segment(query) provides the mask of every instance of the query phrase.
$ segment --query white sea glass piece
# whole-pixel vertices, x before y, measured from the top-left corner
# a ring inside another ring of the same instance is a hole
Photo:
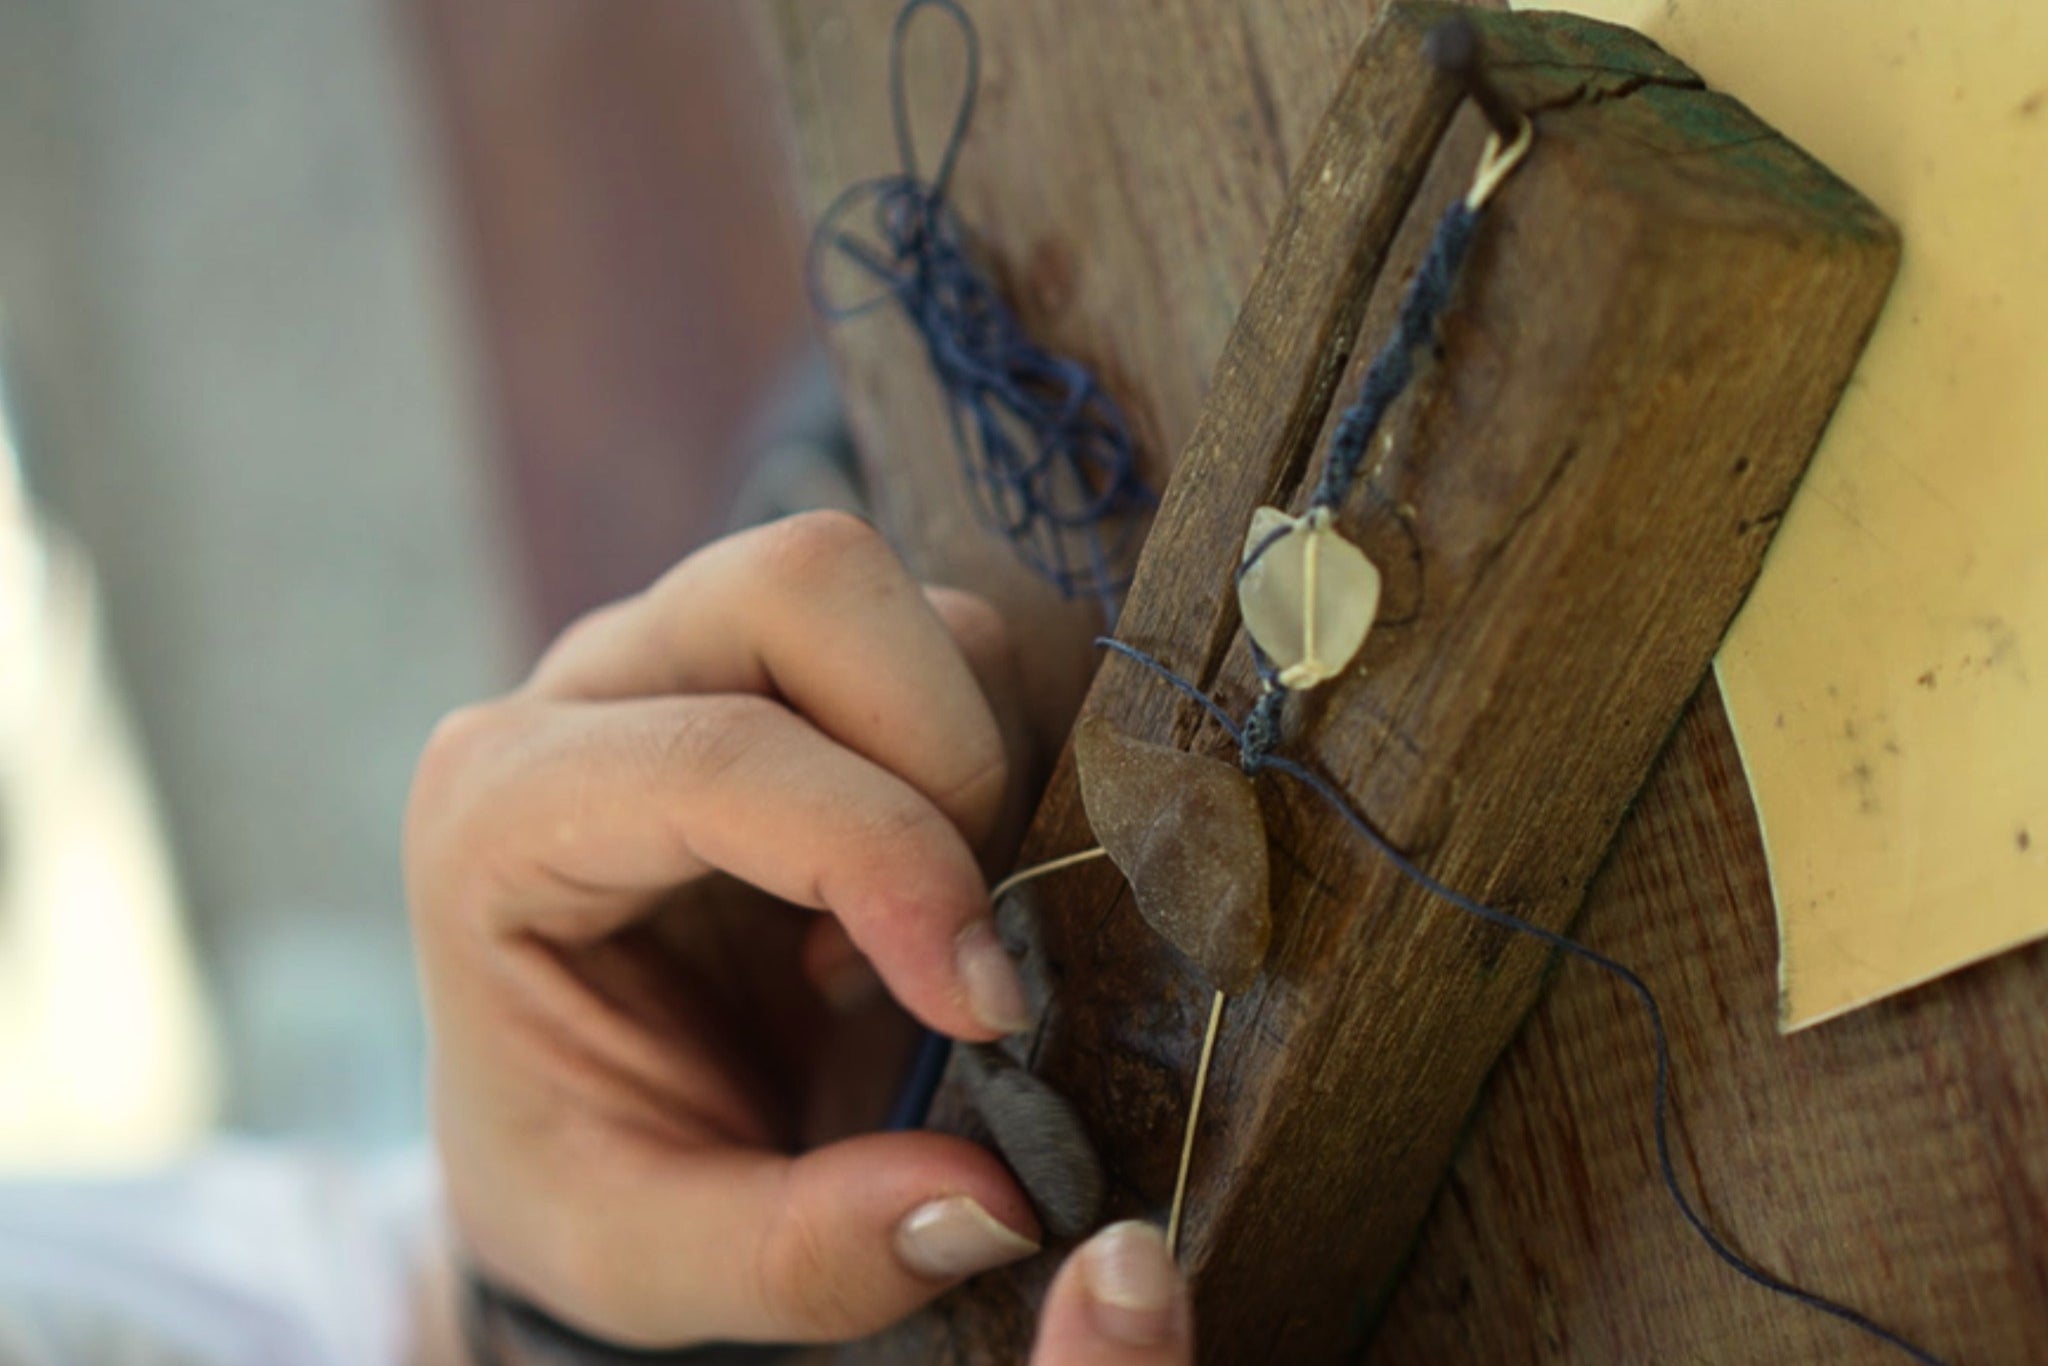
[[[1319,508],[1297,518],[1275,508],[1262,506],[1253,513],[1242,560],[1250,562],[1237,581],[1240,609],[1246,630],[1279,672],[1280,683],[1291,689],[1307,689],[1340,673],[1358,653],[1376,616],[1381,590],[1381,574],[1364,553],[1334,530],[1328,509]]]

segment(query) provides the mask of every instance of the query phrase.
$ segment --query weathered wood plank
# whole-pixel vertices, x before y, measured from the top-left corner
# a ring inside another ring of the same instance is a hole
[[[1679,1049],[1682,1150],[1712,1209],[1749,1252],[1831,1294],[1879,1309],[1965,1360],[2026,1361],[2026,1344],[2048,1336],[2048,1179],[2041,1146],[2023,1143],[2048,1112],[2047,1029],[2038,1012],[2048,955],[2018,954],[1803,1038],[1782,1042],[1771,1029],[1772,938],[1764,861],[1717,696],[1703,691],[1590,898],[1582,926],[1593,942],[1640,966],[1660,993]],[[1170,453],[1192,432],[1200,397],[1279,201],[1280,172],[1293,166],[1355,38],[1377,7],[1343,0],[1192,0],[1137,7],[1054,0],[1030,6],[975,5],[1000,93],[984,104],[961,174],[968,210],[1032,325],[1088,359],[1113,359],[1111,382],[1150,440]],[[1887,1360],[1728,1274],[1686,1239],[1648,1167],[1647,1066],[1639,1018],[1596,975],[1570,968],[1536,1011],[1534,1030],[1503,1059],[1474,1135],[1419,1244],[1413,1272],[1389,1303],[1374,1361]],[[889,519],[932,571],[988,589],[1011,569],[966,520],[933,515],[924,504],[950,498],[951,456],[909,334],[879,322],[833,335],[866,449],[898,491]],[[786,57],[809,204],[891,163],[879,83],[892,0],[833,6],[777,0],[774,44]],[[1087,635],[1087,615],[1031,614],[1030,586],[997,590],[1035,650]],[[1060,731],[1078,696],[1073,677],[1039,660],[1033,679],[1068,689],[1039,714]],[[1125,190],[1104,192],[1102,179],[1121,164],[1148,170]],[[1390,567],[1390,612],[1403,589],[1397,556]]]
[[[1283,198],[1290,157],[1303,146],[1364,26],[1380,6],[1327,0],[1178,0],[1158,5],[970,5],[982,41],[983,82],[971,135],[953,181],[953,197],[1022,319],[1044,343],[1090,363],[1128,415],[1157,488],[1192,430],[1216,360]],[[899,319],[878,315],[833,329],[831,339],[853,428],[876,478],[876,515],[922,574],[988,595],[1031,644],[1020,663],[1034,719],[1050,751],[1058,749],[1095,668],[1096,607],[1062,601],[977,523],[962,488],[949,429],[913,335]],[[853,180],[897,169],[886,94],[887,36],[900,0],[776,0],[762,8],[769,43],[782,57],[806,204],[813,215]],[[929,148],[949,124],[958,94],[957,48],[946,24],[934,20],[912,50],[910,93],[915,126]]]
[[[1756,823],[1718,694],[1709,683],[1689,710],[1590,894],[1575,931],[1591,946],[1634,966],[1661,996],[1671,1030],[1679,1121],[1674,1132],[1680,1174],[1739,1249],[1781,1275],[1867,1310],[1954,1361],[2018,1366],[2040,1361],[2048,1335],[2048,1115],[2048,1053],[2037,1042],[2048,950],[2035,947],[1818,1029],[1785,1038],[1775,1032],[1776,936]],[[1366,1358],[1369,1363],[1694,1361],[1796,1366],[1819,1361],[1887,1366],[1904,1358],[1842,1325],[1766,1294],[1723,1269],[1674,1216],[1654,1173],[1647,1109],[1654,1074],[1639,1011],[1598,973],[1566,964],[1491,1079],[1483,1105]]]
[[[1345,528],[1364,544],[1411,563],[1411,603],[1369,641],[1361,667],[1299,707],[1294,737],[1389,833],[1447,881],[1552,927],[1564,924],[1753,577],[1772,526],[1847,377],[1896,266],[1896,239],[1868,205],[1645,44],[1583,21],[1513,18],[1484,25],[1521,102],[1539,114],[1540,149],[1495,207],[1431,373],[1393,417]],[[1184,1237],[1208,1360],[1335,1360],[1357,1344],[1365,1310],[1390,1282],[1487,1071],[1533,999],[1545,955],[1453,918],[1402,881],[1327,810],[1292,790],[1263,793],[1277,854],[1274,949],[1265,976],[1226,1016]],[[1213,687],[1240,714],[1256,691],[1227,584],[1253,506],[1298,501],[1345,357],[1375,340],[1358,329],[1369,298],[1389,309],[1406,273],[1378,270],[1397,224],[1425,235],[1477,160],[1469,135],[1433,156],[1456,96],[1419,58],[1420,36],[1441,7],[1397,5],[1361,51],[1306,156],[1143,559],[1119,633]],[[1031,1050],[1037,1070],[1072,1097],[1104,1150],[1122,1213],[1164,1209],[1208,994],[1131,912],[1115,872],[1098,866],[1007,908],[1049,1009]],[[1169,689],[1113,663],[1083,709],[1140,738],[1214,749],[1214,725]],[[971,1357],[1021,1348],[1042,1267],[985,1285],[950,1311],[951,1339]],[[1026,844],[1027,861],[1093,842],[1064,767]],[[1793,361],[1750,344],[1760,334],[1789,337]],[[1413,192],[1434,159],[1431,193]]]

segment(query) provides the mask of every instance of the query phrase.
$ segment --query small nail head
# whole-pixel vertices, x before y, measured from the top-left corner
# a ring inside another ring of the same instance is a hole
[[[1436,67],[1460,83],[1504,143],[1518,137],[1524,118],[1487,79],[1483,67],[1483,54],[1477,27],[1464,16],[1454,15],[1438,22],[1424,37],[1425,55]]]
[[[1449,74],[1467,77],[1477,74],[1480,54],[1478,34],[1468,18],[1453,15],[1432,26],[1425,38],[1425,53],[1432,64]]]

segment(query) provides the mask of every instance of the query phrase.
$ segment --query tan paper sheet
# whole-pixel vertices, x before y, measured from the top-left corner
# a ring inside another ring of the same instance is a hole
[[[1877,334],[1777,538],[1763,577],[1717,662],[1762,819],[1779,909],[1783,1026],[1796,1030],[2048,933],[2048,474],[2048,2],[2026,0],[1573,0],[1560,7],[1640,28],[1854,183],[1900,223],[1906,239],[1905,265]]]

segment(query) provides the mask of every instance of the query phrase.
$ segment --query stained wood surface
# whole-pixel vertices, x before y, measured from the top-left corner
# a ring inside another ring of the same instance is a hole
[[[1648,46],[1583,20],[1490,21],[1502,81],[1538,118],[1540,148],[1494,205],[1428,376],[1390,420],[1339,526],[1406,579],[1354,670],[1296,707],[1287,748],[1329,773],[1390,837],[1447,882],[1554,929],[1567,922],[1658,748],[1704,671],[1869,329],[1896,263],[1895,241],[1871,209]],[[1272,782],[1260,792],[1275,847],[1274,942],[1263,976],[1227,1010],[1202,1124],[1181,1253],[1196,1280],[1206,1360],[1340,1361],[1407,1250],[1486,1072],[1532,1002],[1546,954],[1446,915],[1316,800]],[[1438,7],[1396,6],[1351,67],[1309,149],[1149,541],[1118,634],[1168,660],[1243,715],[1257,689],[1227,582],[1255,506],[1302,506],[1339,389],[1352,390],[1409,272],[1380,269],[1400,228],[1415,255],[1478,161],[1471,135],[1437,146],[1458,97],[1417,55]],[[1036,1071],[1075,1103],[1111,1170],[1114,1214],[1159,1216],[1168,1202],[1209,992],[1131,911],[1122,878],[1099,866],[1003,908],[1048,1005],[1030,1049]],[[1180,695],[1113,661],[1083,707],[1134,739],[1216,750],[1215,726]],[[998,1358],[1026,1342],[1045,1263],[983,1284],[948,1311],[945,1333],[965,1355]],[[1069,770],[1059,771],[1022,855],[1030,863],[1094,843]],[[938,1123],[974,1133],[973,1115],[941,1100]],[[1755,335],[1781,335],[1784,353],[1747,345]]]
[[[1681,1154],[1709,1209],[1767,1266],[1880,1312],[1962,1360],[2027,1361],[2026,1344],[2048,1338],[2048,1175],[2037,1133],[2048,1097],[2037,1001],[2046,969],[2040,952],[2010,957],[1791,1042],[1772,1033],[1771,935],[1762,856],[1717,696],[1703,692],[1587,904],[1587,932],[1639,966],[1662,996],[1680,1053]],[[1077,3],[978,8],[990,69],[981,112],[960,171],[958,199],[1034,328],[1103,369],[1157,459],[1182,445],[1291,167],[1365,17],[1350,4],[1098,6]],[[1689,1242],[1648,1167],[1647,1055],[1638,1015],[1606,984],[1570,966],[1497,1070],[1470,1141],[1433,1208],[1407,1278],[1384,1303],[1372,1360],[1886,1360],[1886,1354],[1737,1280]],[[878,319],[834,335],[865,447],[891,481],[890,523],[929,572],[991,591],[1025,622],[1042,719],[1056,728],[1090,665],[1085,614],[1054,611],[965,517],[935,402],[907,331]],[[892,163],[881,84],[890,2],[824,8],[787,0],[772,9],[774,40],[784,55],[809,203]],[[1259,1302],[1277,1333],[1287,1311],[1279,1296]]]
[[[1042,343],[1088,362],[1128,415],[1156,488],[1190,435],[1225,337],[1256,268],[1288,178],[1373,7],[1318,0],[1284,0],[1263,4],[1195,0],[1171,5],[1080,4],[970,5],[981,39],[983,76],[970,144],[953,177],[953,201],[1020,316]],[[978,524],[962,487],[949,428],[909,327],[879,311],[829,334],[851,421],[874,478],[877,517],[925,577],[974,588],[992,598],[1030,643],[1020,664],[1041,737],[1056,750],[1094,671],[1098,608],[1063,602]],[[781,55],[804,202],[813,216],[854,179],[897,170],[887,91],[888,37],[900,0],[774,0],[763,6],[767,43]],[[914,128],[929,159],[957,107],[960,73],[957,42],[943,19],[925,19],[910,46],[909,91]]]
[[[2048,949],[2033,946],[1826,1026],[1782,1038],[1775,1030],[1776,936],[1756,823],[1719,695],[1709,684],[1688,711],[1593,889],[1576,931],[1591,946],[1634,966],[1660,995],[1673,1040],[1679,1174],[1738,1248],[1776,1273],[1867,1310],[1954,1362],[2018,1365],[2048,1360],[2048,1058],[2041,1013]],[[1484,1103],[1364,1360],[1374,1366],[1429,1362],[1899,1363],[1905,1357],[1737,1279],[1683,1228],[1654,1177],[1647,1107],[1654,1074],[1638,1009],[1611,984],[1581,965],[1565,964],[1490,1081]]]

